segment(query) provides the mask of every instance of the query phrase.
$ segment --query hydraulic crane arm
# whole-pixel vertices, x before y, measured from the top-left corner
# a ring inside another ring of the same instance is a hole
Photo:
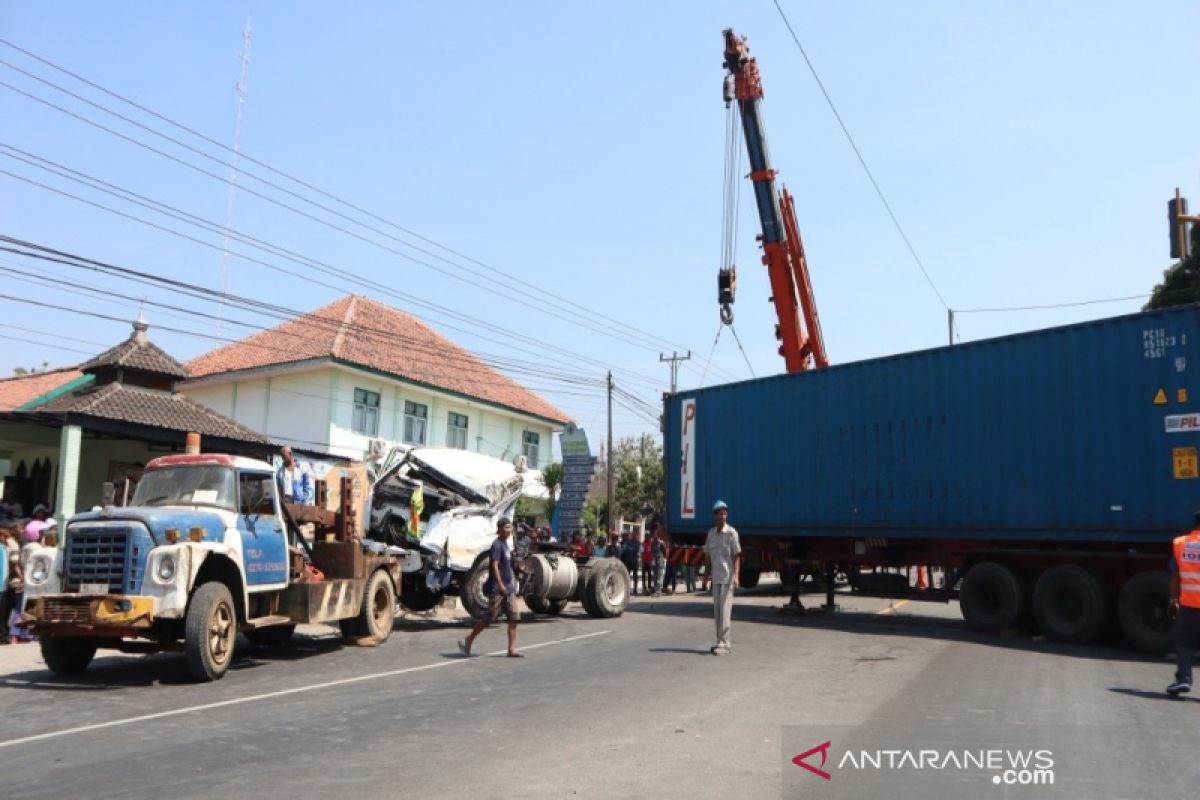
[[[763,263],[767,266],[772,296],[778,319],[776,334],[788,373],[828,366],[815,300],[791,196],[786,189],[777,194],[775,187],[776,171],[771,167],[760,108],[763,92],[757,62],[750,54],[745,37],[738,38],[730,28],[724,31],[726,76],[724,91],[726,104],[737,101],[751,170],[749,176],[753,184],[756,204],[762,228]],[[732,291],[721,292],[722,320],[731,319]]]

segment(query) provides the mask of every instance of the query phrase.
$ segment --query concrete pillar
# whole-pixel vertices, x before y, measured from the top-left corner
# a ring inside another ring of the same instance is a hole
[[[82,441],[82,431],[78,425],[63,425],[60,436],[59,469],[55,507],[56,516],[61,531],[65,531],[65,526],[68,519],[76,513],[76,505]]]

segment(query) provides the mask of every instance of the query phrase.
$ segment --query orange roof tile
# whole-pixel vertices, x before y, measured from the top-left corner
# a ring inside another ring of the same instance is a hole
[[[330,358],[393,375],[398,378],[477,399],[561,423],[571,420],[567,414],[408,314],[367,297],[352,295],[235,343],[217,349],[187,362],[187,367],[194,378],[323,358]]]
[[[83,376],[82,372],[73,366],[15,377],[0,379],[0,411],[13,411],[28,402]]]

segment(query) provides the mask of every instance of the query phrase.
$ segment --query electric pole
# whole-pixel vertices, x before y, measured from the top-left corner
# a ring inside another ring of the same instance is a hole
[[[607,490],[606,517],[606,526],[605,531],[606,537],[613,528],[614,463],[612,418],[613,384],[612,374],[610,370],[607,375],[607,449],[606,470]]]
[[[952,347],[954,344],[955,333],[954,324],[954,310],[947,308],[948,323],[949,343]]]
[[[677,378],[679,366],[679,362],[692,359],[690,349],[685,356],[680,356],[674,351],[669,358],[660,353],[659,359],[660,363],[670,363],[671,375],[671,394],[675,393],[677,389]]]

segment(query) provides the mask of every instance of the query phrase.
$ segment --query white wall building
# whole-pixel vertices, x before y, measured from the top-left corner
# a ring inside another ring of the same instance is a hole
[[[523,453],[535,470],[550,462],[552,437],[569,420],[565,413],[407,314],[356,294],[195,359],[187,365],[193,378],[179,387],[187,396],[275,441],[347,458],[363,459],[373,447],[410,444],[460,448],[508,460]]]

